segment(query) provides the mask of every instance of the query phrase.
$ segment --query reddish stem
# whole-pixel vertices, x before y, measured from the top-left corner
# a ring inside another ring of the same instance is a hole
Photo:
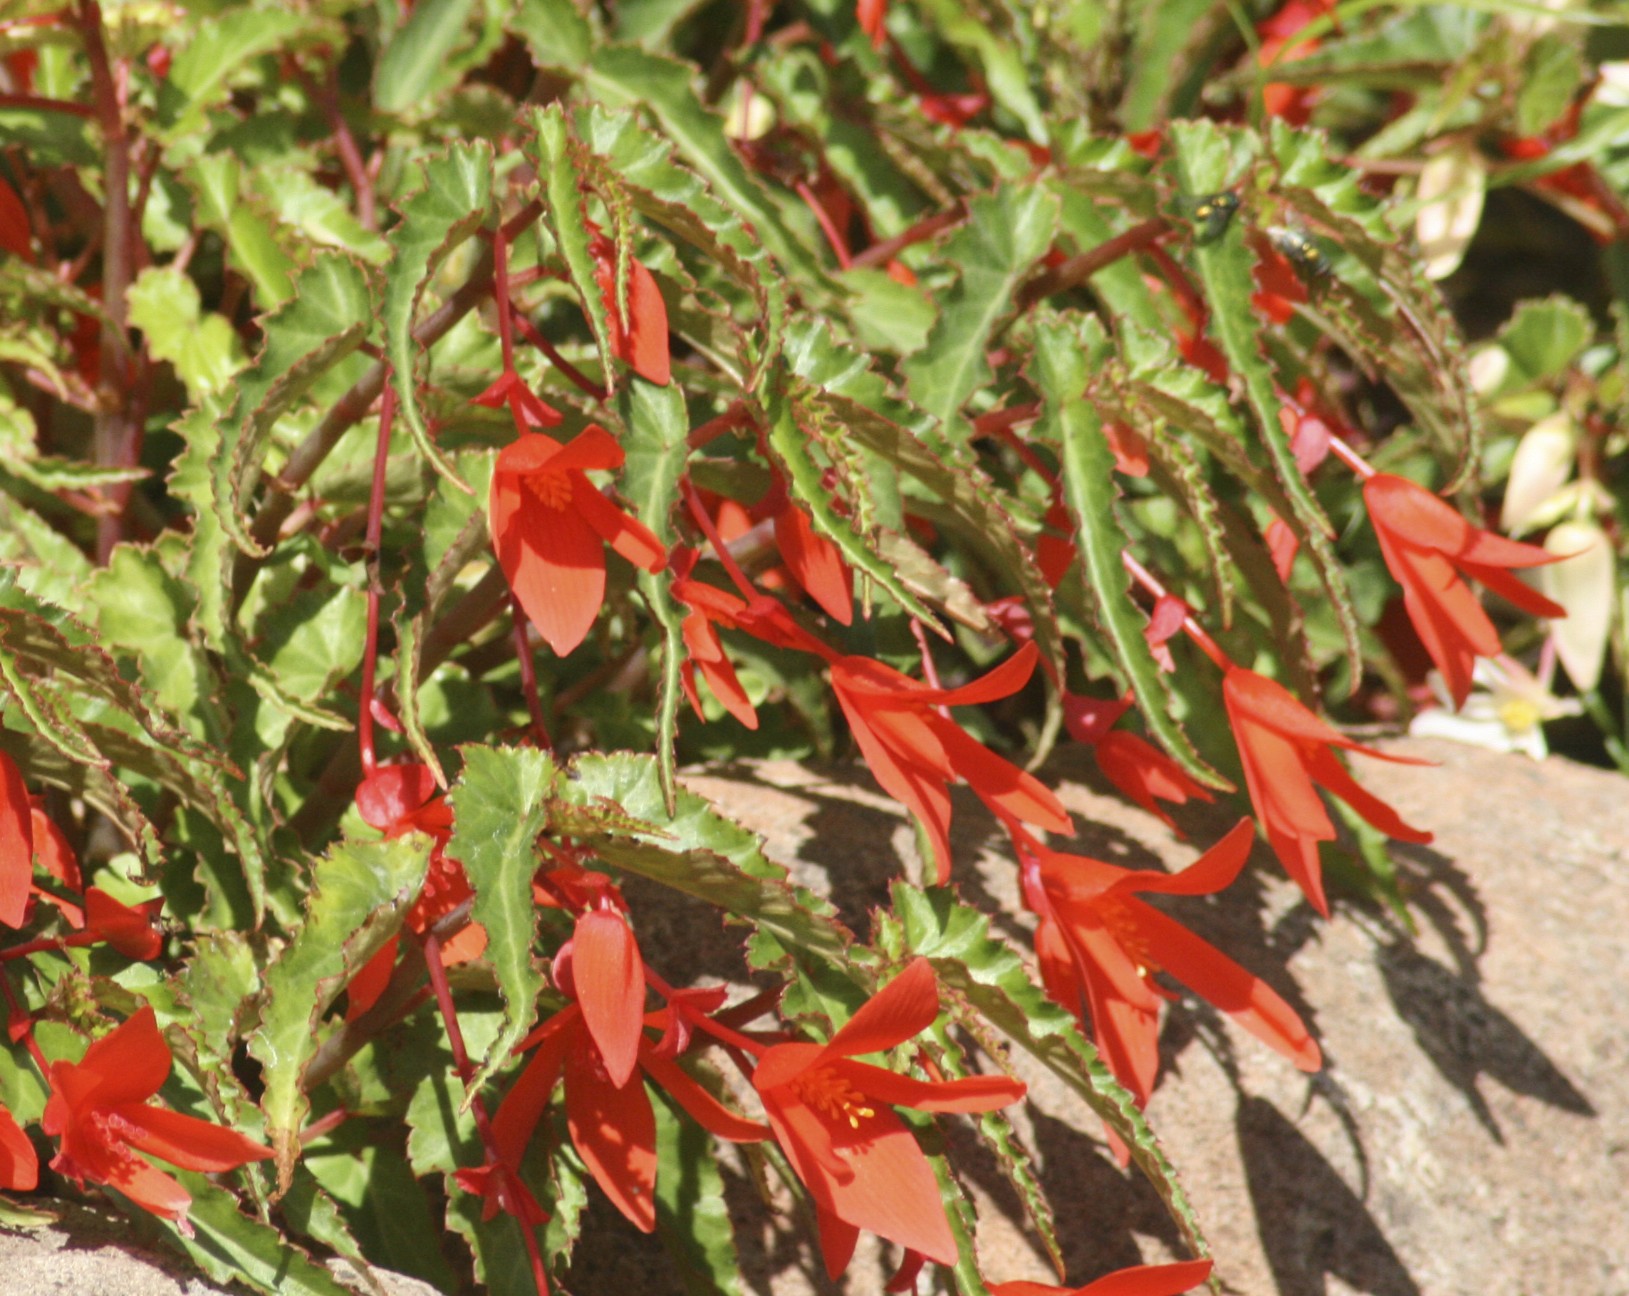
[[[1057,266],[1046,271],[1021,289],[1018,298],[1020,308],[1026,308],[1054,293],[1081,284],[1102,269],[1132,252],[1152,246],[1170,231],[1169,223],[1163,217],[1153,217],[1094,247],[1072,257]]]
[[[455,1005],[442,960],[441,938],[433,928],[423,936],[423,954],[433,993],[444,1024],[457,1076],[467,1086],[475,1071],[468,1054],[457,1017]],[[469,1095],[469,1105],[489,1164],[499,1165],[504,1163],[485,1104],[480,1094]],[[533,1228],[521,1224],[538,1296],[548,1296],[550,1289]]]
[[[1182,624],[1184,630],[1217,667],[1225,671],[1232,665],[1231,661],[1202,626],[1190,615],[1185,616]],[[1164,586],[1127,551],[1122,551],[1122,561],[1134,579],[1157,599],[1170,596]]]
[[[503,368],[505,373],[514,373],[513,342],[513,331],[507,255],[508,234],[505,228],[500,227],[493,236],[494,265],[493,270],[493,294],[496,304]]]
[[[725,412],[693,429],[687,436],[687,447],[693,450],[702,448],[724,434],[740,428],[753,426],[755,420],[741,401],[735,401]]]
[[[511,303],[512,319],[528,342],[542,352],[554,367],[583,392],[598,402],[604,402],[610,393],[595,383],[562,356],[552,343],[537,330],[523,311]]]
[[[831,247],[840,267],[845,270],[851,267],[851,259],[845,238],[823,206],[805,181],[799,179],[794,186],[795,190],[803,199],[814,215]]]
[[[382,533],[382,517],[390,440],[396,402],[395,387],[387,382],[382,398],[365,541],[369,574],[367,632],[362,668],[361,699],[358,723],[359,751],[364,778],[371,776],[376,768],[373,713],[376,696],[375,686],[381,597],[382,591],[378,567]]]
[[[2,92],[0,96],[0,108],[17,108],[62,113],[93,120],[97,114],[96,108],[87,105],[20,92]]]
[[[923,219],[899,234],[862,250],[853,256],[850,266],[858,268],[885,264],[906,248],[931,238],[943,230],[960,223],[966,215],[964,206],[958,203],[954,208]]]
[[[517,597],[511,591],[510,598],[513,626],[513,635],[524,693],[535,734],[541,748],[546,751],[553,751],[552,742],[546,725],[538,689],[534,658],[527,634],[528,619]]]
[[[750,603],[759,598],[759,592],[745,575],[726,544],[721,538],[713,521],[692,482],[687,477],[684,482],[685,498],[690,511],[742,596]]]

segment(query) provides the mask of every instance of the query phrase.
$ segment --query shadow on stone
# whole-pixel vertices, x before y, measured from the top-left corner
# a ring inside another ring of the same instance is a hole
[[[1279,1296],[1328,1296],[1330,1275],[1368,1296],[1420,1296],[1421,1290],[1379,1228],[1363,1201],[1348,1188],[1321,1154],[1278,1109],[1262,1098],[1242,1097],[1236,1117],[1237,1136],[1263,1248]]]
[[[1481,1074],[1489,1075],[1514,1093],[1532,1097],[1572,1113],[1594,1117],[1597,1113],[1591,1103],[1507,1015],[1486,999],[1473,978],[1462,976],[1408,944],[1397,942],[1377,949],[1377,964],[1394,1007],[1412,1031],[1418,1045],[1444,1078],[1465,1096],[1480,1123],[1497,1143],[1504,1144],[1503,1134],[1477,1084]]]

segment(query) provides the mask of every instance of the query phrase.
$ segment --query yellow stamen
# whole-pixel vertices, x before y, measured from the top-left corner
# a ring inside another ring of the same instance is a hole
[[[844,1079],[827,1068],[818,1068],[795,1081],[796,1092],[803,1102],[829,1118],[845,1120],[851,1129],[858,1131],[862,1120],[875,1116],[875,1109],[863,1104],[865,1095],[855,1089]]]

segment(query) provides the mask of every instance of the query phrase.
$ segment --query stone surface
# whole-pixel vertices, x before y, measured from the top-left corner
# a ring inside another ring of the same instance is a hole
[[[1245,1296],[1629,1296],[1629,782],[1611,774],[1552,760],[1542,765],[1434,741],[1392,748],[1441,762],[1430,770],[1357,759],[1358,778],[1437,838],[1431,846],[1393,849],[1421,929],[1410,939],[1388,916],[1342,903],[1328,925],[1313,916],[1263,848],[1241,883],[1221,898],[1174,901],[1169,910],[1274,984],[1306,1016],[1327,1052],[1326,1072],[1307,1078],[1190,996],[1169,1012],[1162,1041],[1166,1068],[1148,1113],[1196,1206],[1227,1290]],[[916,872],[913,830],[865,772],[766,763],[688,772],[685,780],[768,837],[769,853],[833,895],[846,920],[863,934],[892,877]],[[1054,1082],[1026,1069],[1035,1103],[1021,1121],[1054,1202],[1072,1283],[1142,1260],[1178,1257],[1179,1237],[1149,1186],[1111,1162],[1095,1121]],[[60,1227],[36,1234],[0,1233],[0,1292],[13,1296],[90,1292],[121,1296],[200,1296],[217,1288],[131,1249],[127,1225],[73,1210]],[[1079,754],[1066,753],[1049,774],[1082,827],[1078,850],[1128,865],[1181,867],[1232,824],[1210,806],[1178,816],[1189,841],[1106,793]],[[826,1293],[804,1220],[767,1213],[744,1161],[727,1147],[720,1157],[752,1292],[764,1296]],[[597,1193],[569,1291],[664,1296],[684,1290],[659,1241],[634,1233]],[[630,886],[647,956],[672,980],[738,970],[740,932],[664,893]],[[981,1212],[980,1253],[989,1278],[1055,1280],[996,1167],[957,1117],[944,1122]],[[1015,873],[992,820],[969,795],[956,799],[956,877],[968,899],[1013,910]],[[854,1296],[875,1296],[891,1269],[892,1251],[865,1236],[844,1290]],[[1025,925],[1014,921],[1004,932],[1027,949]]]

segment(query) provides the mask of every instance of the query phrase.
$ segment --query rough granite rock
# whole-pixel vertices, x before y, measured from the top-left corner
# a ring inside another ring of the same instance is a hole
[[[1392,852],[1421,928],[1411,940],[1383,915],[1346,902],[1323,924],[1260,848],[1242,882],[1221,898],[1173,901],[1170,910],[1268,980],[1307,1016],[1329,1059],[1324,1074],[1308,1078],[1190,996],[1169,1012],[1162,1042],[1166,1070],[1147,1113],[1192,1198],[1227,1290],[1247,1296],[1629,1296],[1629,781],[1599,770],[1416,740],[1392,748],[1441,762],[1436,770],[1357,760],[1359,778],[1437,840]],[[769,853],[833,895],[846,921],[863,934],[892,877],[919,874],[911,827],[865,772],[769,762],[689,771],[684,779],[767,837]],[[1113,1165],[1096,1123],[1056,1082],[1022,1065],[1035,1105],[1020,1121],[1054,1202],[1071,1284],[1129,1264],[1180,1257],[1179,1236],[1147,1183]],[[119,1296],[198,1296],[218,1288],[130,1249],[126,1228],[77,1209],[43,1234],[0,1233],[0,1290],[9,1296],[91,1292]],[[879,1293],[896,1256],[866,1235],[843,1289],[820,1277],[806,1220],[769,1215],[743,1159],[727,1148],[720,1158],[753,1294]],[[1049,773],[1082,827],[1076,849],[1127,865],[1181,867],[1232,824],[1211,806],[1178,815],[1188,842],[1108,793],[1078,752],[1066,752]],[[568,1288],[578,1296],[681,1293],[684,1283],[658,1241],[635,1233],[597,1194]],[[986,1276],[1057,1281],[1005,1183],[962,1119],[943,1120],[982,1216],[979,1245]],[[738,973],[740,932],[652,887],[630,886],[644,947],[669,979]],[[972,796],[958,796],[954,832],[957,879],[968,899],[1013,906],[1016,879],[992,821]],[[1010,922],[1003,932],[1027,949],[1025,925]],[[401,1279],[391,1296],[430,1291]]]

